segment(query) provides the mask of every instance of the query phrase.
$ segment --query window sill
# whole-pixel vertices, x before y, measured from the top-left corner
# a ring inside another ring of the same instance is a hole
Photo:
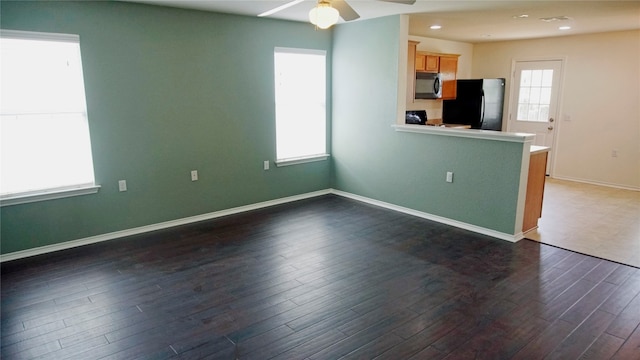
[[[85,185],[85,186],[68,189],[61,189],[36,192],[4,197],[0,199],[0,207],[10,206],[15,205],[50,200],[97,193],[100,188],[100,185]]]
[[[300,164],[319,161],[323,161],[327,159],[330,155],[328,154],[322,154],[320,155],[316,155],[307,157],[293,158],[288,159],[278,160],[275,162],[277,167],[280,167]]]

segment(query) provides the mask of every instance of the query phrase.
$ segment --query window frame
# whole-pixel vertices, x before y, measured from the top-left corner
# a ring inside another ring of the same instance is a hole
[[[75,184],[28,191],[19,192],[0,195],[0,207],[29,203],[97,193],[102,186],[96,184],[95,177],[95,166],[93,162],[93,156],[91,153],[93,178],[92,183]],[[33,40],[57,42],[65,42],[77,44],[80,52],[80,36],[75,34],[51,33],[27,31],[0,29],[0,38],[7,38],[27,40]],[[88,126],[88,112],[86,108],[86,89],[83,93],[85,105],[84,114]],[[88,139],[91,145],[91,134],[87,133]],[[82,61],[81,54],[79,54],[80,66],[82,66]],[[84,83],[84,72],[82,76]]]
[[[276,134],[276,158],[275,163],[277,167],[287,166],[327,160],[330,155],[327,150],[328,135],[327,128],[328,123],[327,98],[328,100],[327,92],[329,85],[327,79],[328,78],[327,73],[328,68],[327,63],[327,51],[319,49],[280,47],[275,47],[273,52],[274,56],[274,98]],[[296,157],[278,158],[277,145],[278,138],[277,121],[277,80],[276,76],[275,60],[277,53],[284,53],[304,55],[320,55],[324,56],[325,74],[324,112],[324,152],[322,153],[307,155]]]

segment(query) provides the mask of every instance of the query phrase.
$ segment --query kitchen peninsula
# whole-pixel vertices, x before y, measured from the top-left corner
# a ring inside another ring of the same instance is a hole
[[[462,127],[443,121],[443,99],[416,100],[414,96],[415,60],[412,43],[407,41],[410,51],[399,49],[401,53],[400,73],[407,75],[399,77],[396,120],[392,127],[398,135],[398,140],[420,156],[409,158],[411,173],[408,179],[424,183],[424,192],[419,192],[399,201],[409,205],[401,210],[412,214],[504,240],[515,242],[524,238],[524,230],[535,228],[540,211],[534,211],[532,205],[526,207],[532,147],[536,135],[525,133],[517,133]],[[530,191],[529,202],[535,204],[541,204],[541,198],[536,202],[532,201],[536,194]],[[427,113],[418,120],[410,118],[412,114]],[[466,76],[470,77],[468,69],[463,66]],[[525,211],[530,219],[525,224]],[[534,152],[540,149],[534,147]]]
[[[512,234],[498,233],[475,227],[468,227],[468,229],[495,237],[514,242],[524,238],[524,233],[536,229],[538,220],[541,216],[547,158],[550,148],[532,145],[535,138],[534,134],[522,133],[500,132],[488,130],[467,129],[455,127],[430,126],[397,124],[392,127],[398,132],[403,132],[459,138],[464,138],[470,141],[482,141],[514,143],[521,145],[516,148],[521,157],[521,166],[519,176],[517,176],[519,189],[515,217],[516,226]],[[483,161],[481,155],[477,161]],[[465,228],[464,223],[461,227]]]

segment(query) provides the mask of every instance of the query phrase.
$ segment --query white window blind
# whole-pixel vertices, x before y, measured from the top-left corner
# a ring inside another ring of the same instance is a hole
[[[79,37],[75,35],[34,33],[2,30],[0,34],[1,87],[0,98],[0,137],[1,141],[0,198],[4,199],[95,186],[80,50]]]
[[[283,162],[314,158],[326,158],[326,103],[326,52],[318,50],[275,48],[275,93],[277,162]]]

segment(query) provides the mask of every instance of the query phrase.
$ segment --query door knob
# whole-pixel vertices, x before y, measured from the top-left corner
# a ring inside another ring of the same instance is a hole
[[[549,121],[551,123],[555,121],[554,118],[550,118]]]
[[[553,126],[549,126],[548,129],[549,130],[553,130]]]

